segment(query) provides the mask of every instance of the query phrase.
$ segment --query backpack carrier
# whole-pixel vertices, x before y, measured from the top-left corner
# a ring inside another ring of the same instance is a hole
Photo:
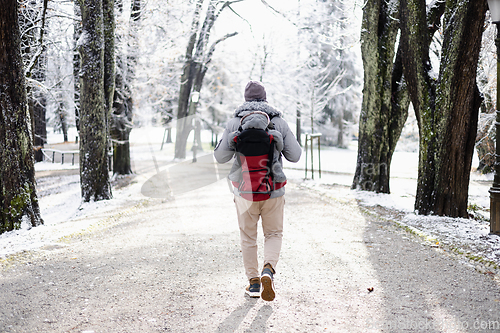
[[[232,182],[235,187],[238,188],[241,197],[251,201],[261,201],[269,199],[272,191],[276,190],[284,186],[286,182],[273,182],[272,166],[274,157],[275,144],[273,136],[267,132],[267,129],[248,128],[243,131],[240,124],[240,134],[235,136],[234,140],[236,144],[236,157],[241,167],[242,172],[239,182]]]

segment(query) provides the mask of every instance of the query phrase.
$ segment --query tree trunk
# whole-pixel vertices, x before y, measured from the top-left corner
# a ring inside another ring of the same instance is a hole
[[[30,113],[33,117],[32,121],[33,125],[33,144],[35,148],[35,161],[39,162],[43,160],[43,154],[42,149],[47,141],[46,116],[46,108],[47,102],[46,93],[35,87],[32,87],[31,92],[28,97],[30,110]],[[38,60],[32,74],[33,79],[39,82],[45,82],[45,75],[47,59],[46,55],[44,51]]]
[[[112,111],[115,83],[115,28],[114,5],[114,0],[103,0],[103,11],[104,33],[104,88],[105,86],[104,94],[106,114],[107,114],[106,119],[107,123]],[[107,126],[108,130],[109,126]]]
[[[73,25],[74,27],[74,34],[73,38],[75,46],[73,57],[73,73],[74,95],[75,124],[78,132],[80,128],[79,124],[80,116],[80,80],[79,76],[80,68],[80,56],[77,44],[82,32],[81,11],[80,5],[75,0],[74,6],[74,10],[75,20]]]
[[[436,104],[436,110],[449,110],[446,117],[438,123],[438,131],[442,128],[443,132],[439,131],[438,138],[436,184],[436,201],[433,209],[435,214],[462,217],[468,217],[468,192],[472,159],[474,150],[479,110],[482,100],[476,81],[477,67],[481,45],[484,21],[487,8],[485,1],[469,1],[467,6],[462,9],[462,18],[459,22],[454,13],[456,8],[448,8],[446,13],[444,22],[445,32],[443,44],[443,58],[447,61],[442,61],[437,88],[440,97]],[[455,163],[448,163],[451,155]],[[458,2],[453,7],[461,7]]]
[[[363,11],[361,46],[364,69],[364,83],[362,107],[360,117],[357,165],[352,188],[384,193],[389,193],[390,165],[393,153],[398,139],[407,117],[408,103],[401,85],[401,78],[398,74],[398,62],[393,64],[395,53],[395,46],[398,29],[398,22],[393,18],[397,16],[398,8],[390,7],[388,2],[379,0],[368,0]]]
[[[120,142],[118,143],[115,141],[113,144],[114,151],[113,154],[113,173],[120,175],[132,174],[130,154],[130,148],[129,135],[130,131],[125,130],[120,132]]]
[[[364,10],[362,48],[365,76],[365,85],[363,91],[363,101],[360,122],[357,168],[352,188],[356,188],[378,192],[389,193],[390,167],[392,157],[408,115],[408,108],[410,101],[407,81],[403,74],[403,57],[402,42],[400,42],[394,62],[394,49],[390,46],[395,40],[395,32],[397,27],[393,26],[396,13],[387,13],[386,2],[374,3],[369,1]],[[435,0],[429,6],[427,21],[427,30],[421,32],[424,37],[420,42],[422,47],[428,51],[433,34],[440,26],[440,20],[445,8],[445,2]],[[379,36],[374,36],[374,31],[378,31]],[[375,9],[380,8],[380,13]],[[380,19],[376,20],[379,15]]]
[[[42,149],[47,141],[46,116],[46,98],[44,93],[40,93],[36,98],[37,102],[32,106],[33,110],[34,118],[34,129],[33,131],[34,135],[34,139],[33,143],[35,147],[35,161],[39,162],[43,160],[43,154]]]
[[[67,112],[62,91],[63,91],[63,85],[61,80],[55,86],[58,92],[55,94],[57,106],[57,108],[55,112],[58,117],[59,129],[62,131],[63,135],[64,142],[68,142],[68,112]],[[55,71],[60,75],[59,70]]]
[[[435,138],[436,131],[435,124],[435,82],[430,76],[429,39],[427,33],[425,3],[421,4],[419,0],[401,0],[401,42],[403,53],[404,71],[411,99],[419,125],[419,136],[420,140],[419,151],[419,169],[417,194],[415,208],[422,214],[430,213],[430,207],[423,209],[423,204],[431,202],[434,190],[435,169],[434,160],[436,143]],[[424,184],[427,178],[430,184]]]
[[[68,133],[67,116],[67,112],[66,112],[64,104],[61,96],[61,100],[59,102],[57,112],[59,116],[59,120],[61,128],[63,134],[63,138],[64,142],[68,142]]]
[[[140,0],[134,0],[131,5],[130,32],[128,36],[118,36],[118,43],[123,43],[126,39],[128,42],[128,56],[121,53],[117,55],[117,61],[116,86],[114,94],[112,119],[110,131],[113,143],[113,173],[122,175],[133,173],[131,168],[130,147],[129,139],[132,128],[133,106],[132,93],[130,87],[131,82],[135,77],[135,68],[137,61],[137,29],[140,21],[141,13],[141,4]],[[122,3],[121,0],[118,4],[119,11],[122,12]]]
[[[337,111],[339,113],[337,117],[338,121],[338,129],[337,142],[337,146],[340,148],[345,148],[344,143],[344,113],[342,109]]]
[[[195,74],[194,68],[193,53],[197,39],[197,36],[201,12],[201,8],[203,4],[203,0],[197,0],[191,28],[191,34],[186,51],[185,57],[185,61],[181,78],[181,82],[179,94],[177,116],[176,136],[175,145],[175,158],[184,159],[186,156],[187,139],[191,130],[191,119],[187,119],[188,113],[189,100]]]
[[[80,101],[81,105],[80,120],[80,174],[82,195],[83,201],[104,200],[112,198],[108,167],[105,99],[104,72],[104,32],[102,0],[80,0],[82,16],[82,35],[79,41],[79,49],[81,61],[80,78],[81,96]]]
[[[301,133],[302,135],[301,121],[302,121],[301,117],[301,113],[300,104],[298,101],[296,104],[296,137],[298,142],[300,146],[302,146]]]
[[[21,43],[20,38],[17,1],[7,0],[2,3],[0,14],[0,72],[0,93],[3,97],[0,101],[0,158],[1,162],[0,167],[0,233],[21,228],[21,222],[25,221],[31,226],[37,226],[43,223],[40,213],[35,186],[35,175],[33,155],[33,148],[31,138],[24,71],[20,47]]]
[[[111,151],[112,147],[110,137],[110,120],[112,112],[115,86],[115,68],[116,64],[115,59],[115,27],[114,4],[114,0],[103,0],[103,13],[104,35],[104,97],[106,118],[106,128],[107,150]],[[110,168],[109,163],[114,163],[108,159],[108,168]]]
[[[419,124],[420,142],[419,171],[415,209],[419,214],[433,214],[468,218],[467,208],[470,171],[476,133],[479,108],[481,99],[476,83],[476,75],[482,32],[487,5],[487,1],[446,1],[444,21],[444,34],[440,70],[437,80],[431,78],[428,42],[428,22],[426,21],[425,2],[414,0],[401,0],[401,43],[404,54],[404,72],[407,79],[410,95]]]
[[[179,95],[177,117],[175,152],[174,158],[184,159],[186,156],[186,151],[187,141],[189,134],[193,128],[192,120],[197,108],[197,102],[193,102],[190,98],[192,92],[200,92],[204,76],[207,69],[207,65],[210,61],[216,45],[230,37],[235,36],[237,33],[228,34],[213,43],[207,52],[207,47],[211,29],[223,9],[232,3],[241,1],[242,0],[228,1],[216,12],[217,1],[211,0],[208,5],[206,17],[200,31],[198,31],[199,26],[200,12],[203,4],[203,0],[198,0],[196,4],[191,30],[191,34],[186,51]]]
[[[114,94],[114,98],[112,120],[110,131],[113,143],[113,173],[122,175],[133,173],[131,168],[130,149],[129,135],[132,128],[132,115],[130,91],[128,85],[123,77],[124,69],[126,65],[123,60],[123,55],[118,55],[117,62],[116,88]]]

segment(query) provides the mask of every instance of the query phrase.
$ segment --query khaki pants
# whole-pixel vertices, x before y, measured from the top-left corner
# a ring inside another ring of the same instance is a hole
[[[282,243],[284,207],[285,200],[283,196],[262,201],[255,202],[249,201],[238,196],[235,196],[234,200],[236,207],[240,232],[242,254],[243,258],[246,275],[249,279],[260,276],[259,270],[257,248],[257,226],[259,218],[261,216],[264,236],[264,264],[270,263],[274,269],[278,261]]]

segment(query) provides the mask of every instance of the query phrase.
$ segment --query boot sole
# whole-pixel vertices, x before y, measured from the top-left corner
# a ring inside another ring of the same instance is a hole
[[[261,295],[261,298],[266,301],[273,301],[275,297],[275,292],[273,287],[273,283],[272,279],[268,276],[263,276],[261,279],[261,284],[263,288]]]

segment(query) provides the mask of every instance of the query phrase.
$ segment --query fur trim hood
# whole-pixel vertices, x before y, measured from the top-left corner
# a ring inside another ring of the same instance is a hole
[[[268,104],[267,102],[263,101],[249,101],[251,102],[246,102],[241,105],[236,109],[234,113],[234,117],[242,117],[251,112],[256,111],[260,111],[264,112],[268,114],[270,118],[277,116],[282,116],[281,112],[276,109]]]

